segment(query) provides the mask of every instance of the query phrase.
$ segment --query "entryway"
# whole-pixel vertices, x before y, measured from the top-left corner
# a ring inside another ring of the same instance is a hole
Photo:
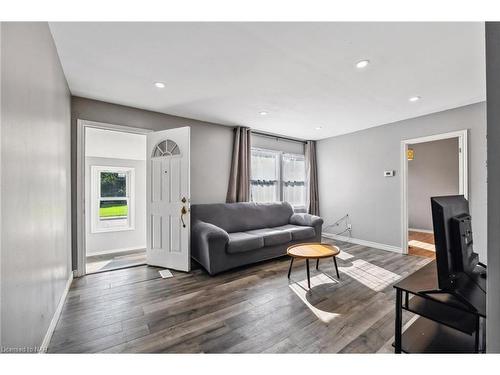
[[[85,163],[84,187],[85,191],[85,238],[86,274],[146,264],[146,150],[147,144],[146,134],[134,133],[86,126],[84,155]]]
[[[435,258],[435,248],[430,200],[432,196],[463,195],[467,198],[468,183],[467,168],[467,130],[410,139],[402,141],[402,210],[403,252],[407,254]]]
[[[77,151],[77,276],[147,264],[184,271],[190,270],[189,234],[190,228],[190,127],[158,131],[78,120]]]

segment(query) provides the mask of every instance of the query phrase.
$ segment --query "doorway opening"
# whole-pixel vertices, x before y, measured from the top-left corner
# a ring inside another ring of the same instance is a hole
[[[87,127],[85,131],[85,193],[86,229],[85,234],[86,274],[111,270],[145,264],[146,258],[146,135],[129,133],[120,131]]]
[[[402,242],[403,253],[431,258],[435,258],[435,249],[430,198],[434,196],[463,195],[468,199],[467,146],[467,130],[411,139],[402,142]]]
[[[77,276],[146,264],[146,147],[148,130],[78,120],[77,192],[77,254]]]
[[[130,267],[144,264],[188,272],[190,267],[190,128],[186,127],[157,131],[81,120],[77,120],[76,243],[76,278],[86,274]]]

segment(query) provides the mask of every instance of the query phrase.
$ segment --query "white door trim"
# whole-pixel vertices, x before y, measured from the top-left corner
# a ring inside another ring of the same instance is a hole
[[[121,125],[117,125],[92,121],[77,119],[77,165],[76,172],[77,176],[76,187],[76,221],[77,225],[76,232],[77,241],[76,245],[77,249],[77,262],[76,277],[80,277],[86,275],[86,266],[85,235],[86,231],[85,202],[85,132],[86,128],[94,128],[104,130],[111,130],[136,134],[146,134],[154,131],[150,129],[137,128]]]
[[[426,136],[411,139],[401,140],[401,169],[402,173],[401,190],[401,226],[402,230],[401,237],[402,250],[403,254],[408,254],[408,169],[407,150],[409,144],[415,144],[453,138],[458,138],[459,148],[459,194],[464,195],[467,200],[468,198],[468,129],[445,133]]]

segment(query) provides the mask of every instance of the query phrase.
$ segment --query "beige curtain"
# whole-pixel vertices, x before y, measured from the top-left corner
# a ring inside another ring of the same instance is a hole
[[[318,180],[317,168],[316,153],[316,141],[307,141],[305,147],[306,178],[306,182],[307,186],[306,193],[307,198],[306,201],[306,206],[310,214],[319,216],[319,203]]]
[[[251,146],[250,142],[251,132],[250,128],[242,127],[238,127],[234,129],[234,139],[231,165],[228,188],[226,199],[226,203],[242,202],[246,202],[250,200],[250,172]]]

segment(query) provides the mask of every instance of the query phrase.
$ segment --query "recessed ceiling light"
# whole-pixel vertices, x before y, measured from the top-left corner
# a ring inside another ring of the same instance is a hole
[[[165,88],[165,84],[161,82],[155,82],[155,87],[160,88]]]
[[[361,60],[356,63],[356,68],[361,69],[365,68],[369,65],[370,61],[368,60]]]
[[[268,115],[268,112],[264,111],[262,111],[258,113],[262,116],[264,116]]]
[[[322,128],[322,126],[317,126],[319,127],[315,127],[315,130],[321,130]]]
[[[411,102],[416,102],[420,100],[422,98],[419,96],[412,96],[414,97],[410,97],[408,100]]]

